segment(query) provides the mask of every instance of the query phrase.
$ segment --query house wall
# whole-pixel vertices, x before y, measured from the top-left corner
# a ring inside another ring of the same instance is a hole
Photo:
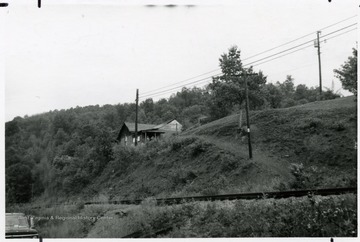
[[[162,129],[162,130],[174,132],[181,132],[182,128],[182,126],[178,121],[174,120],[172,121],[171,122],[167,124],[160,128]]]
[[[134,145],[135,143],[135,134],[132,132],[127,132],[125,135],[125,132],[121,138],[120,143],[124,145]],[[144,143],[150,140],[149,137],[149,136],[142,132],[138,132],[138,143]]]
[[[135,133],[129,130],[127,126],[125,124],[121,129],[120,131],[117,139],[120,144],[125,145],[134,145],[135,143]],[[163,134],[159,133],[161,132],[143,131],[138,131],[138,144],[145,143],[151,140],[160,139]]]

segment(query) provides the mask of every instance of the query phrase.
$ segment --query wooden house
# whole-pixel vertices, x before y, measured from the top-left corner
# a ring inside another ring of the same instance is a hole
[[[156,140],[161,138],[166,135],[169,135],[181,132],[182,125],[174,119],[167,122],[163,123],[159,125],[149,124],[142,124],[138,123],[138,128],[137,137],[138,143],[144,143],[152,140]],[[135,142],[135,123],[124,122],[118,134],[117,141],[125,145],[133,145]]]

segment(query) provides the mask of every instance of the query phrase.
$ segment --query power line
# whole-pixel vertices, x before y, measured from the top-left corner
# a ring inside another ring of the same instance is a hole
[[[210,81],[207,79],[211,79],[213,77],[221,75],[223,73],[218,73],[218,74],[202,79],[189,83],[185,85],[178,86],[170,89],[168,89],[151,94],[148,94],[140,97],[140,99],[144,99],[144,98],[157,96],[173,92],[175,90],[177,90],[186,86],[187,85],[193,84],[197,84],[204,83]],[[261,63],[257,64],[258,65],[268,62],[273,60],[284,56],[295,52],[301,50],[305,48],[303,48],[286,54]],[[304,47],[306,48],[311,47],[312,45],[308,46]]]
[[[217,69],[215,69],[211,71],[198,75],[184,80],[179,82],[174,83],[163,87],[148,91],[143,93],[144,94],[150,93],[154,91],[160,90],[165,88],[168,87],[184,82],[200,77],[204,75],[209,74],[211,73],[219,70],[219,68]]]
[[[279,52],[263,58],[252,62],[245,65],[250,65],[259,61],[261,61],[277,55],[288,51],[299,47],[308,43],[312,43],[312,42],[317,39],[313,39],[298,45],[285,50]],[[355,25],[357,25],[357,23],[355,23],[350,25],[337,30],[322,36],[320,37],[322,38],[345,29],[351,27]]]
[[[311,47],[313,45],[308,45],[310,46],[305,46],[305,47],[298,50],[296,50],[287,54],[280,56],[264,62],[253,65],[255,66],[260,65],[273,60],[287,55],[298,51],[304,49]],[[357,29],[358,28],[354,28],[354,29],[349,30],[340,34],[336,35],[321,41],[319,42],[323,42],[325,43],[329,40],[340,36],[353,31]],[[312,66],[313,66],[315,62],[310,64],[309,64],[299,67],[285,71],[280,72],[276,73],[273,73],[273,75],[290,71],[301,69],[305,67]]]
[[[312,44],[313,40],[311,40],[306,42],[305,42],[296,46],[290,48],[279,52],[266,57],[260,59],[249,63],[245,65],[247,66],[263,60],[267,59],[280,54],[299,47],[309,43],[311,42]]]
[[[272,48],[259,53],[252,56],[248,57],[242,60],[247,60],[260,55],[262,54],[278,48],[294,42],[301,39],[314,34],[316,31],[310,33],[305,35],[298,38],[285,43]],[[326,29],[334,26],[341,23],[353,18],[357,16],[358,15],[355,15],[350,17],[335,23],[325,27],[319,30],[324,30]]]
[[[310,45],[308,45],[304,47],[293,51],[282,55],[280,56],[278,56],[269,60],[264,61],[260,63],[258,63],[254,65],[251,66],[256,66],[272,61],[276,59],[278,59],[282,57],[286,56],[299,51],[313,46],[313,44]],[[250,63],[243,66],[247,66],[253,63]],[[256,60],[255,62],[257,62]]]
[[[325,42],[329,40],[337,37],[345,34],[351,32],[358,29],[356,28],[358,27],[352,29],[337,35],[331,37],[324,40],[324,42]]]
[[[312,63],[304,65],[294,68],[278,72],[272,73],[269,74],[273,75],[277,75],[283,73],[288,73],[288,72],[297,70],[306,68],[310,66],[314,66],[316,63],[317,62],[312,62]]]
[[[306,46],[302,48],[285,54],[271,59],[257,64],[253,65],[254,66],[260,65],[271,61],[285,56],[299,51],[313,46],[312,44],[307,46]],[[355,30],[358,28],[353,28],[355,29],[352,29],[342,33],[335,36],[333,36],[324,40],[320,41],[320,43],[326,42],[326,41],[334,38],[345,34]],[[243,66],[247,66],[250,64],[247,64]]]
[[[155,96],[163,94],[165,94],[169,91],[171,91],[176,90],[180,88],[185,87],[185,85],[181,85],[182,86],[179,86],[169,89],[162,91],[156,92],[151,94],[147,94],[139,97],[142,99],[150,96]],[[200,82],[204,82],[203,81],[208,79],[222,74],[223,73],[220,73],[213,75],[209,77],[208,77],[198,80],[188,83],[186,85],[195,84]]]
[[[141,97],[138,99],[144,99],[148,97],[154,97],[166,94],[169,94],[174,92],[174,90],[177,90],[181,88],[183,88],[186,86],[183,86],[175,88],[172,90],[166,90],[162,92],[157,93],[157,94]],[[212,77],[214,77],[216,76],[213,76],[209,77],[207,79],[197,83],[198,84],[206,83],[210,83]],[[221,72],[220,74],[216,74],[218,75],[222,74]]]
[[[329,35],[336,33],[340,31],[356,25],[357,25],[357,23],[353,23],[355,24],[352,24],[337,30],[322,36],[319,38],[323,38]]]
[[[210,73],[217,71],[218,71],[222,68],[218,68],[211,71],[192,77],[175,83],[165,86],[159,88],[144,92],[143,94],[148,94],[153,92],[156,91],[170,87],[180,83],[184,83],[185,82]],[[267,50],[261,52],[252,56],[245,58],[243,61],[260,55],[265,53],[283,46],[294,42],[298,40],[306,37],[311,35],[317,32],[312,32],[308,34],[307,34],[296,39],[285,43]],[[358,15],[353,15],[355,16],[352,16],[337,22],[327,26],[319,30],[323,30],[334,26],[353,18],[357,16]]]
[[[245,64],[242,66],[248,66],[254,64],[256,64],[252,66],[257,66],[285,56],[299,51],[308,48],[312,46],[312,44],[285,54],[278,56],[276,55],[278,55],[297,48],[304,45],[314,41],[316,39],[312,39],[296,46],[287,49],[271,55],[252,62],[250,63]],[[156,96],[168,93],[191,84],[195,84],[216,76],[220,75],[223,73],[219,73],[202,79],[191,82],[185,84],[161,91],[159,91],[159,90],[163,89],[167,87],[173,86],[179,83],[183,83],[184,81],[179,82],[177,83],[153,90],[153,91],[149,91],[144,94],[147,94],[140,97],[141,99],[152,96]],[[343,30],[353,26],[357,25],[357,23],[353,23],[355,24],[352,24],[332,32],[322,36],[321,38],[325,37]],[[327,39],[328,40],[352,31],[356,29],[357,28],[355,28],[335,36],[333,36]],[[212,70],[212,71],[202,74],[198,76],[196,77],[202,76],[209,73],[214,72],[217,70]],[[276,56],[278,57],[276,57],[269,60],[266,59]],[[195,78],[197,77],[187,79],[187,80],[191,80]],[[256,63],[263,60],[265,60],[267,61],[265,61],[258,63]],[[320,42],[324,42],[326,40],[324,40]],[[159,92],[153,92],[157,90]]]

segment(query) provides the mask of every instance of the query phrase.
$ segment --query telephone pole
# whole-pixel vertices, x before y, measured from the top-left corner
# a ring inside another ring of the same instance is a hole
[[[320,99],[321,101],[322,93],[322,82],[321,65],[321,60],[320,53],[321,55],[320,48],[320,43],[319,36],[321,32],[322,31],[317,31],[317,40],[315,40],[315,48],[319,49],[318,50],[318,55],[319,71],[319,89]]]
[[[257,75],[256,73],[252,73],[246,74],[244,71],[244,73],[237,75],[234,76],[239,77],[244,77],[245,85],[245,108],[246,114],[247,128],[246,133],[247,131],[248,141],[249,159],[252,159],[252,148],[251,141],[250,128],[249,111],[249,106],[248,89],[248,83],[247,76],[252,76]]]
[[[135,122],[135,146],[137,146],[138,140],[138,134],[137,136],[138,130],[138,108],[139,92],[137,88],[136,90],[136,107]]]
[[[249,113],[249,107],[248,90],[247,77],[245,73],[244,77],[245,81],[245,93],[246,99],[245,97],[246,105],[246,115],[247,125],[248,143],[249,155],[249,159],[252,159],[252,152],[251,139],[250,130]]]

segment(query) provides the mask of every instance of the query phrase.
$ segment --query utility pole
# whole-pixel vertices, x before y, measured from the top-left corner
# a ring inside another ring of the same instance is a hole
[[[249,155],[249,159],[252,159],[252,149],[251,140],[250,129],[249,112],[249,106],[248,89],[248,83],[247,76],[253,76],[258,74],[254,73],[247,74],[244,72],[243,74],[235,75],[237,77],[244,77],[245,85],[245,107],[246,115],[247,127],[248,143]],[[241,121],[241,115],[240,117],[240,123]]]
[[[135,145],[136,147],[138,142],[137,138],[138,140],[138,134],[137,136],[138,130],[138,107],[139,93],[137,88],[136,90],[136,107],[135,122]]]
[[[320,99],[321,101],[322,93],[322,81],[321,66],[321,62],[320,53],[321,55],[320,48],[320,43],[319,36],[321,32],[322,31],[317,31],[317,40],[315,40],[315,48],[319,49],[318,50],[318,55],[319,71],[319,89]]]
[[[246,105],[246,113],[247,127],[248,141],[249,155],[249,159],[252,159],[252,152],[251,139],[250,130],[249,113],[249,107],[248,92],[248,88],[246,72],[244,76],[245,82],[245,93],[246,99],[245,97]]]

